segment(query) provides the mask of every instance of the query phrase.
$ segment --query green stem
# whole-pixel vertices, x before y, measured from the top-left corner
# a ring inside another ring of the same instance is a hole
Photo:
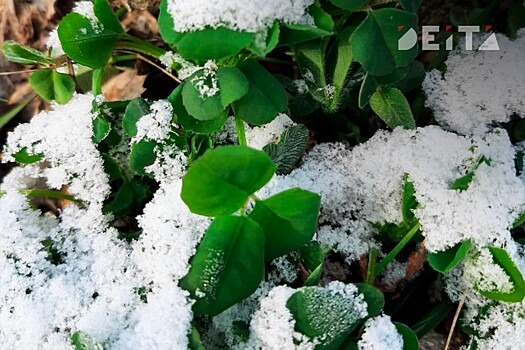
[[[75,204],[80,204],[83,202],[71,195],[63,193],[63,192],[51,190],[31,189],[24,189],[19,191],[22,194],[32,197],[45,197],[57,199],[62,199],[71,201],[77,203]]]
[[[92,87],[93,93],[96,97],[97,96],[102,94],[102,81],[104,70],[104,68],[98,68],[100,69],[96,69],[93,71],[92,82]]]
[[[406,245],[419,230],[421,224],[417,223],[417,224],[413,226],[410,230],[403,238],[390,252],[381,262],[377,264],[374,273],[374,277],[377,277],[385,268],[395,257]]]
[[[376,265],[376,261],[378,253],[376,249],[374,248],[370,248],[367,272],[365,283],[372,285],[374,284],[375,274]]]
[[[22,101],[16,106],[6,113],[0,116],[0,129],[3,127],[11,120],[26,106],[37,96],[34,94],[32,94]]]
[[[166,50],[127,34],[123,38],[116,43],[115,49],[121,49],[134,51],[153,57],[157,59],[161,56],[166,53]]]
[[[244,124],[243,120],[237,117],[235,117],[235,122],[237,134],[238,135],[239,145],[244,146],[246,146],[247,145],[245,133]]]

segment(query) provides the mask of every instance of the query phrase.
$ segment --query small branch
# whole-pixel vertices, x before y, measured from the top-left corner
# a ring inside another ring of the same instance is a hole
[[[32,72],[38,71],[40,69],[29,69],[27,70],[16,71],[10,72],[0,72],[0,76],[12,75],[16,74],[20,74]]]
[[[452,323],[451,328],[448,335],[444,350],[448,350],[455,328],[457,321],[459,317],[460,312],[464,304],[465,300],[465,296],[463,294],[463,296],[459,303]]]
[[[168,76],[180,84],[182,81],[164,68],[148,58],[138,53],[136,53],[132,51],[123,50],[119,50],[120,52],[133,54],[136,58],[144,61],[155,67]]]

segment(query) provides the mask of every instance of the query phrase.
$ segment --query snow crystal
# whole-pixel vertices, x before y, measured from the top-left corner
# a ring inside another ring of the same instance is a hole
[[[218,84],[218,80],[216,72],[218,67],[217,67],[216,63],[210,60],[206,63],[202,69],[202,75],[195,76],[191,81],[191,82],[195,87],[198,91],[201,98],[203,99],[214,96],[220,92]]]
[[[177,71],[178,76],[181,80],[185,80],[196,72],[197,70],[202,69],[202,67],[196,66],[192,63],[186,60],[181,56],[177,53],[170,51],[168,51],[159,57],[159,61],[164,65],[170,73],[175,66],[181,66]]]
[[[248,344],[245,345],[244,349],[287,350],[293,350],[297,349],[306,350],[314,349],[315,344],[309,342],[307,338],[294,330],[295,322],[291,313],[286,306],[288,299],[297,291],[291,288],[284,286],[278,286],[271,290],[266,298],[262,299],[260,303],[260,309],[254,313],[250,326],[250,338]]]
[[[358,350],[403,350],[403,339],[392,322],[389,315],[380,315],[366,321],[364,333],[358,343]]]
[[[455,50],[451,52],[446,62],[447,69],[443,76],[437,69],[428,73],[423,85],[424,90],[427,95],[427,106],[433,110],[436,120],[445,127],[463,134],[481,134],[487,131],[491,124],[507,122],[514,113],[525,118],[525,91],[523,83],[525,79],[525,61],[522,56],[525,51],[525,28],[518,32],[517,40],[511,41],[503,35],[498,36],[500,51],[467,51],[462,44]]]
[[[25,148],[29,154],[43,154],[44,160],[50,163],[50,167],[41,169],[41,176],[46,178],[48,186],[55,189],[60,189],[65,185],[69,186],[69,192],[85,202],[102,204],[109,192],[108,178],[103,169],[103,161],[92,140],[92,121],[95,116],[91,111],[92,107],[93,95],[89,94],[82,95],[76,94],[66,105],[53,105],[53,110],[46,112],[42,112],[33,117],[30,123],[19,125],[13,132],[9,133],[6,147],[4,148],[5,156],[3,162],[14,161],[13,155]],[[36,169],[39,165],[27,165]]]
[[[266,30],[277,20],[287,24],[303,24],[314,25],[313,19],[307,12],[308,7],[313,4],[314,0],[274,0],[262,2],[253,0],[168,0],[168,12],[173,19],[175,31],[180,32],[194,31],[210,27],[215,28],[223,26],[231,29],[245,31],[253,33]]]
[[[245,133],[248,146],[257,149],[262,150],[264,146],[272,142],[276,142],[284,131],[289,127],[296,124],[285,114],[281,113],[271,122],[267,124],[260,126],[250,127],[245,122]]]
[[[90,21],[93,28],[98,31],[103,30],[103,25],[99,21],[95,14],[94,9],[94,5],[92,1],[80,1],[76,3],[76,4],[72,12],[77,13],[86,18]],[[87,28],[80,28],[85,30]]]
[[[153,174],[154,178],[161,183],[169,183],[177,179],[181,179],[184,174],[186,169],[187,156],[175,145],[164,145],[160,146],[158,144],[155,148],[155,154],[156,158],[154,163],[151,165],[144,168],[147,173]]]
[[[132,142],[138,142],[144,139],[155,141],[161,141],[167,138],[171,131],[171,127],[173,116],[173,108],[170,102],[166,100],[159,100],[153,102],[150,107],[150,113],[142,116],[136,123],[137,133]]]

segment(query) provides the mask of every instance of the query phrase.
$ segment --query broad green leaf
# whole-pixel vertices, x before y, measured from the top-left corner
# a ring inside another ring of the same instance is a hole
[[[106,174],[108,174],[110,182],[115,180],[122,179],[124,176],[122,170],[117,162],[107,153],[101,153],[102,156],[104,161],[104,170]]]
[[[454,308],[454,304],[446,297],[444,297],[441,302],[426,313],[412,328],[418,337],[422,337],[441,323],[450,313]]]
[[[103,209],[105,213],[109,213],[109,212],[113,213],[118,216],[122,212],[129,208],[133,203],[134,196],[133,195],[133,189],[129,183],[125,182],[119,189],[112,201],[106,204]]]
[[[394,322],[394,324],[399,334],[402,336],[403,340],[403,350],[419,350],[419,344],[417,335],[416,335],[412,329],[402,323]]]
[[[359,283],[355,285],[361,295],[362,293],[367,304],[368,317],[374,317],[378,315],[382,311],[385,304],[383,293],[374,287],[370,285],[363,283]]]
[[[213,95],[209,96],[205,94],[202,86],[207,86],[210,90],[213,89],[213,79],[217,78],[206,74],[204,70],[200,70],[195,73],[183,83],[182,94],[182,100],[187,112],[193,117],[198,120],[207,121],[220,117],[224,113],[224,108],[221,102],[220,92],[216,91]]]
[[[409,65],[407,74],[399,81],[394,83],[392,86],[400,90],[404,93],[414,90],[416,88],[420,87],[425,77],[426,72],[423,63],[419,61],[414,61]]]
[[[315,349],[336,349],[343,343],[345,339],[357,326],[362,319],[362,315],[360,311],[356,306],[356,300],[355,296],[351,294],[347,295],[332,290],[328,288],[316,287],[313,286],[309,287],[304,287],[292,295],[288,300],[286,305],[295,320],[295,330],[311,339],[316,339],[321,340],[321,344],[317,345]]]
[[[260,125],[268,123],[272,120],[280,113],[286,111],[287,107],[287,96],[286,92],[278,80],[269,73],[269,72],[253,59],[249,59],[241,63],[238,67],[247,78],[249,82],[249,86],[248,93],[241,99],[233,103],[233,107],[235,115],[240,118],[253,125]]]
[[[303,284],[305,286],[314,286],[319,284],[321,278],[323,267],[325,253],[319,242],[315,241],[311,241],[299,249],[300,256],[304,266],[310,273],[310,274]]]
[[[80,331],[76,331],[71,337],[71,343],[75,349],[76,350],[101,350],[103,349],[101,344],[97,343],[92,337],[85,333]]]
[[[108,136],[111,130],[111,128],[110,124],[102,114],[98,114],[93,120],[92,122],[93,128],[93,138],[94,142],[98,144]]]
[[[27,147],[24,147],[12,155],[16,162],[22,164],[32,164],[40,161],[44,159],[44,155],[42,154],[35,154],[33,155],[28,153]]]
[[[406,11],[412,12],[416,12],[421,4],[423,0],[398,0],[398,1],[403,7]]]
[[[262,201],[257,201],[254,208],[249,217],[258,223],[264,231],[266,239],[265,254],[266,260],[270,261],[278,257],[300,248],[311,240],[316,230],[320,206],[320,199],[319,195],[308,191],[297,188],[293,188],[279,193]]]
[[[142,140],[132,145],[130,154],[129,159],[129,165],[131,170],[139,174],[144,175],[146,174],[144,168],[153,164],[156,158],[155,153],[156,142],[147,140]]]
[[[362,9],[369,1],[370,0],[330,0],[331,3],[336,6],[345,10],[352,11],[354,11]]]
[[[181,125],[186,130],[192,131],[199,134],[208,134],[220,131],[224,125],[228,117],[227,109],[218,117],[212,120],[199,120],[190,116],[183,104],[182,93],[183,85],[179,85],[168,98],[173,107],[174,112],[177,118],[177,123]]]
[[[391,73],[387,75],[383,76],[377,76],[376,79],[379,84],[384,86],[393,84],[405,78],[408,73],[409,69],[408,66],[406,67],[401,67],[397,68]]]
[[[107,63],[111,55],[113,49],[117,41],[122,37],[124,32],[106,0],[95,0],[94,7],[94,11],[99,23],[92,23],[91,20],[77,13],[71,13],[63,18],[58,28],[58,35],[64,51],[68,56],[78,63],[95,69],[104,67]]]
[[[525,297],[525,282],[521,273],[512,260],[506,250],[497,247],[489,246],[488,248],[492,255],[494,262],[502,268],[509,277],[514,287],[512,292],[508,293],[497,291],[489,291],[479,290],[479,293],[485,297],[490,299],[507,302],[521,302]]]
[[[189,292],[196,301],[192,308],[195,314],[201,314],[216,315],[252,294],[257,288],[264,276],[264,233],[257,223],[246,217],[229,216],[216,218],[211,224],[190,263],[190,269],[188,273],[180,282],[180,286]]]
[[[385,87],[375,92],[370,99],[369,103],[373,111],[392,129],[401,126],[407,129],[416,129],[416,124],[409,104],[402,92],[397,89]]]
[[[320,4],[316,2],[309,9],[309,13],[314,19],[315,27],[302,24],[287,24],[281,26],[279,41],[279,46],[292,46],[299,43],[327,36],[332,35],[334,26],[334,22],[330,15],[321,8]]]
[[[369,101],[372,96],[376,91],[378,86],[379,86],[375,76],[369,73],[367,73],[361,85],[359,93],[359,97],[358,106],[362,109],[368,105]]]
[[[269,29],[262,32],[256,34],[254,39],[248,48],[252,52],[259,56],[259,57],[263,57],[270,53],[277,45],[279,41],[280,29],[279,22],[275,21],[273,25]],[[259,38],[260,35],[263,38]],[[261,39],[264,38],[264,40]]]
[[[254,34],[246,32],[242,32],[223,27],[216,28],[208,28],[196,31],[183,33],[178,33],[174,45],[182,57],[186,59],[198,62],[204,62],[208,60],[219,60],[235,56],[250,44],[254,38]]]
[[[355,28],[353,27],[344,28],[339,34],[336,46],[336,51],[337,53],[335,66],[332,73],[331,83],[335,90],[332,94],[330,109],[331,111],[335,111],[339,104],[340,94],[345,84],[347,76],[353,61],[352,47],[350,42],[350,38]]]
[[[398,49],[398,41],[407,30],[412,29],[416,29],[417,23],[417,15],[401,10],[388,8],[371,11],[367,17],[354,32],[351,39],[354,59],[360,63],[366,71],[374,75],[379,76],[390,74],[395,68],[408,66],[416,57],[418,53],[418,48],[416,44],[412,49],[403,51]],[[404,26],[403,31],[398,30],[399,26]]]
[[[234,67],[220,67],[217,71],[217,77],[220,90],[220,99],[223,107],[225,108],[233,102],[238,100],[244,96],[248,93],[249,85],[248,79],[244,75],[240,70]]]
[[[427,259],[431,267],[435,270],[442,273],[447,273],[459,264],[466,256],[471,246],[471,240],[466,240],[448,249],[447,250],[433,253],[428,253]]]
[[[150,113],[150,106],[143,98],[137,98],[130,101],[126,108],[123,119],[122,124],[124,130],[128,136],[132,137],[136,136],[137,132],[136,124],[142,116]]]
[[[296,46],[295,51],[296,60],[301,74],[310,92],[314,99],[320,102],[324,105],[329,105],[331,101],[328,95],[325,67],[325,59],[324,55],[325,47],[322,40],[315,40]]]
[[[5,41],[2,47],[2,52],[4,56],[7,60],[15,63],[26,64],[48,64],[53,62],[52,58],[48,57],[41,52],[32,48],[19,44],[14,41],[9,40]]]
[[[304,154],[309,138],[309,130],[303,125],[297,125],[291,127],[284,131],[277,143],[271,143],[263,147],[263,149],[277,166],[276,174],[281,175],[290,173],[294,167]]]
[[[266,153],[243,146],[223,146],[207,152],[192,165],[183,179],[181,197],[193,213],[208,216],[228,215],[238,210],[246,201],[248,197],[265,185],[273,175],[276,167]]]
[[[59,73],[52,69],[44,69],[33,72],[29,78],[29,82],[33,90],[42,98],[49,101],[54,100],[61,104],[68,102],[73,95],[75,90],[75,83],[73,78],[67,74]]]

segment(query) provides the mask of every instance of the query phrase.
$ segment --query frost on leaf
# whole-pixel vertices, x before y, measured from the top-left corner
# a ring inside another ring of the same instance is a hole
[[[358,343],[358,350],[381,350],[385,349],[398,350],[403,350],[403,339],[392,322],[389,315],[380,315],[366,321],[364,331],[362,336]]]
[[[293,23],[300,24],[313,24],[313,19],[307,12],[308,7],[313,4],[314,0],[274,0],[261,2],[254,0],[185,0],[168,0],[168,11],[173,19],[175,32],[185,32],[203,29],[207,27],[216,28],[222,26],[232,29],[256,33],[271,27],[276,20],[289,24]]]

